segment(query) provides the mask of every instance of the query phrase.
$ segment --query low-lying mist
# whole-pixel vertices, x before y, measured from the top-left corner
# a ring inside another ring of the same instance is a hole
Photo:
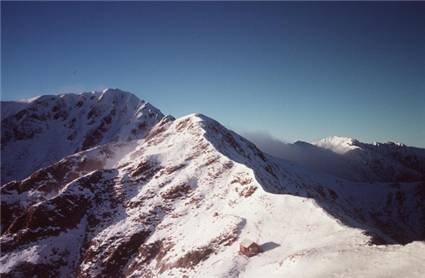
[[[281,140],[277,139],[266,133],[260,132],[246,132],[242,135],[252,142],[264,152],[276,157],[297,163],[313,170],[330,174],[340,177],[358,181],[358,177],[353,170],[354,165],[352,165],[347,157],[319,147],[306,142],[298,141],[294,143],[288,143]]]

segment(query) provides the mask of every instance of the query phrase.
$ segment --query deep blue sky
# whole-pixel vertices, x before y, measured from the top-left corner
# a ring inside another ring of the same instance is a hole
[[[309,141],[331,135],[351,136],[365,141],[400,141],[407,144],[425,147],[425,3],[322,2],[310,3],[283,2],[253,3],[206,2],[202,3],[90,2],[46,2],[42,3],[2,2],[1,94],[3,100],[18,99],[47,93],[84,91],[112,87],[130,91],[154,104],[164,112],[178,117],[193,112],[200,112],[216,119],[237,131],[265,131],[280,139]]]

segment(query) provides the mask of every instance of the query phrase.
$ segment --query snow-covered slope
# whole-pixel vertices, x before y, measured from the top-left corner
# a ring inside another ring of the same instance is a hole
[[[346,166],[363,173],[355,173],[364,180],[373,181],[414,181],[425,180],[425,149],[421,149],[407,146],[399,143],[390,142],[386,143],[372,143],[374,144],[363,143],[355,139],[350,138],[334,136],[317,141],[313,144],[321,148],[329,150],[340,155],[350,163]]]
[[[425,253],[425,183],[388,184],[382,183],[372,186],[314,174],[300,167],[264,154],[251,143],[208,117],[198,114],[194,114],[175,120],[166,116],[156,124],[143,139],[107,144],[74,154],[34,173],[28,178],[2,186],[2,249],[0,273],[11,276],[28,275],[94,277],[171,277],[252,277],[256,276],[279,277],[422,277],[425,273],[422,264]],[[263,252],[251,259],[239,254],[239,241],[244,238],[253,239],[261,245]]]
[[[298,163],[298,164],[320,173],[325,173],[353,181],[362,182],[404,182],[425,181],[425,149],[406,146],[401,144],[392,142],[367,144],[351,138],[334,136],[320,140],[312,144],[306,142],[298,141],[292,144],[283,142],[272,138],[256,135],[252,135],[248,134],[248,138],[252,140],[263,151],[277,157]]]
[[[13,102],[2,102],[1,137],[2,158],[1,175],[1,183],[16,179],[22,179],[41,167],[45,167],[67,155],[99,145],[115,141],[129,140],[144,137],[151,127],[161,120],[163,114],[156,108],[130,93],[124,92],[117,89],[108,89],[101,92],[96,92],[77,94],[53,95],[46,95],[25,101]]]

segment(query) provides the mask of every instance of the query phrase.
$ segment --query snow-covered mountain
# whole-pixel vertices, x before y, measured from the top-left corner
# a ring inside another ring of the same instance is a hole
[[[333,136],[333,137],[326,138],[313,143],[315,145],[341,155],[350,162],[350,167],[357,170],[362,173],[355,173],[364,180],[371,181],[412,181],[425,180],[425,149],[410,147],[400,143],[389,142],[387,143],[372,143],[374,144],[363,143],[355,139],[350,138]]]
[[[34,172],[23,180],[9,182],[1,187],[1,221],[2,225],[0,271],[4,277],[38,276],[47,277],[263,277],[331,277],[422,277],[425,273],[422,264],[425,253],[425,182],[381,183],[371,185],[314,173],[296,164],[267,155],[250,142],[212,119],[200,114],[192,114],[176,120],[169,116],[163,117],[147,131],[141,139],[115,141],[77,152]],[[239,244],[245,237],[259,243],[264,252],[249,258],[239,253]]]
[[[425,180],[425,149],[411,147],[398,143],[389,142],[387,143],[376,143],[370,144],[361,142],[353,138],[333,136],[311,143],[300,141],[293,143],[286,143],[269,137],[256,134],[247,134],[248,138],[252,140],[261,149],[267,153],[299,164],[317,172],[327,173],[335,176],[353,181],[362,182],[408,182]]]
[[[57,161],[67,155],[99,145],[115,141],[128,140],[143,138],[153,125],[160,121],[163,115],[160,111],[148,103],[139,99],[132,94],[115,89],[108,89],[101,92],[92,92],[79,94],[47,95],[24,101],[10,102],[1,102],[2,113],[1,124],[2,159],[1,176],[1,183],[16,179],[21,179],[29,175],[36,170]]]

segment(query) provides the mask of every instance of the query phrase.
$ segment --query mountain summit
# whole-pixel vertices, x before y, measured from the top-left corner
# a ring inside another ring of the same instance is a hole
[[[2,148],[2,183],[15,179],[22,179],[36,170],[49,165],[68,155],[99,145],[117,141],[124,141],[143,138],[155,124],[159,122],[164,116],[159,110],[148,103],[139,99],[133,94],[116,89],[107,89],[100,92],[90,92],[78,94],[47,95],[34,98],[26,102],[2,102],[2,110],[8,111],[1,120],[2,128],[1,134]]]
[[[67,123],[74,114],[77,132],[95,130],[86,127],[103,126],[103,118],[111,115],[98,142],[85,148],[82,143],[69,154],[19,180],[8,182],[1,187],[2,254],[0,258],[0,273],[6,277],[36,276],[57,277],[248,277],[266,274],[270,277],[311,277],[336,275],[345,277],[376,276],[396,277],[399,273],[411,277],[423,277],[422,258],[425,253],[425,203],[424,184],[420,182],[388,183],[371,184],[352,181],[312,172],[294,163],[275,158],[261,151],[254,144],[205,115],[193,114],[176,119],[162,115],[159,111],[142,101],[136,103],[125,101],[134,96],[118,92],[58,96],[53,100],[48,97],[48,105],[37,104],[38,110],[45,111],[47,127]],[[84,110],[78,118],[74,111],[77,100],[60,107],[57,111],[67,111],[68,115],[56,118],[52,110],[58,99],[82,98]],[[257,242],[262,252],[252,258],[239,253],[239,244],[244,238]],[[47,128],[29,138],[15,139],[14,143],[44,142],[40,134],[52,130]],[[21,118],[31,118],[33,110],[29,110]],[[27,153],[28,158],[37,158],[38,152]],[[77,135],[75,142],[84,142],[86,138]],[[18,121],[14,112],[6,118]],[[136,129],[140,123],[147,123],[142,129]],[[106,109],[116,109],[114,115]],[[94,108],[93,117],[87,117]]]

